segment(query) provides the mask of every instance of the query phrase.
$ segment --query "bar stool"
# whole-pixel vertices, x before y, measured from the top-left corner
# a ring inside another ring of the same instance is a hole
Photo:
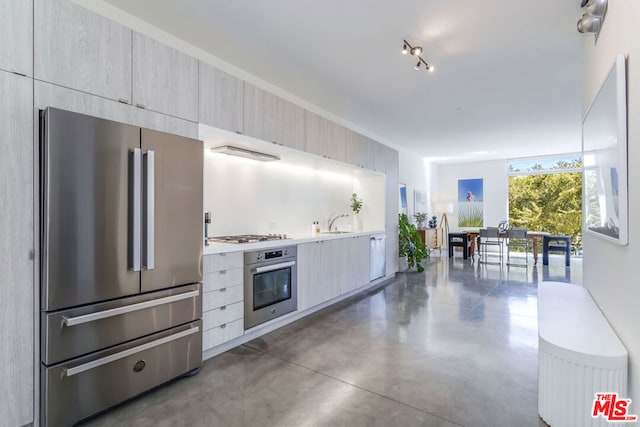
[[[469,236],[465,233],[448,233],[448,245],[449,257],[453,257],[453,247],[463,247],[463,259],[467,259],[470,255],[470,243]]]
[[[565,254],[565,263],[566,267],[570,267],[570,255],[571,247],[570,238],[567,236],[543,236],[543,265],[548,265],[549,259],[549,251],[564,252]]]

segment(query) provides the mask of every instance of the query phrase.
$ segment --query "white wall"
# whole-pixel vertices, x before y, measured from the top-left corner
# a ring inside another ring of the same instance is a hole
[[[432,195],[432,209],[437,210],[437,205],[453,203],[455,212],[447,215],[450,229],[454,230],[458,228],[457,211],[458,179],[483,179],[484,226],[497,226],[499,222],[508,218],[508,187],[507,160],[492,160],[488,161],[452,164],[433,165],[434,173],[437,177],[437,185],[431,189]],[[443,212],[437,212],[439,218]]]
[[[212,223],[209,229],[209,236],[252,233],[263,234],[272,233],[293,236],[304,236],[309,235],[312,221],[318,220],[323,231],[327,230],[328,217],[333,213],[351,214],[350,199],[354,191],[364,200],[361,215],[363,230],[384,230],[384,176],[353,170],[345,167],[343,171],[326,169],[281,161],[271,162],[262,162],[214,153],[205,149],[204,186],[204,210],[212,212]],[[352,230],[352,216],[338,219],[334,225],[341,230]]]
[[[407,194],[407,206],[409,219],[413,222],[413,214],[415,213],[414,200],[414,192],[415,190],[427,192],[427,183],[425,167],[425,163],[423,158],[407,151],[399,150],[399,184],[406,184]]]
[[[583,238],[583,281],[628,350],[630,358],[629,372],[630,384],[629,398],[633,399],[632,413],[637,414],[640,402],[640,309],[640,288],[634,266],[640,258],[640,229],[636,220],[640,215],[640,169],[634,167],[640,163],[640,123],[637,119],[640,114],[640,23],[640,3],[636,0],[611,0],[601,33],[596,46],[592,37],[585,37],[584,50],[584,76],[583,111],[585,111],[596,94],[618,54],[628,55],[628,144],[629,242],[628,246],[620,246],[587,234]]]

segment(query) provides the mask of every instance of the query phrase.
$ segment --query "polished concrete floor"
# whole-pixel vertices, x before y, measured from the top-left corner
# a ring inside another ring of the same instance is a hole
[[[561,258],[552,258],[549,266],[512,267],[474,263],[457,255],[453,258],[437,257],[437,253],[426,262],[426,273],[400,273],[392,280],[205,362],[202,371],[196,376],[181,379],[89,421],[90,426],[489,426],[543,426],[537,415],[537,282],[544,280],[582,282],[581,259],[573,259],[571,269],[565,268]]]

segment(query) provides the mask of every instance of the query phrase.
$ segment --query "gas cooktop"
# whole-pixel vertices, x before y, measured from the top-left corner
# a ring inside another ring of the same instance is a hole
[[[246,235],[218,236],[210,237],[208,238],[209,242],[222,243],[232,243],[236,244],[243,243],[251,243],[265,241],[280,240],[287,239],[287,234],[274,234],[262,235],[248,234]]]

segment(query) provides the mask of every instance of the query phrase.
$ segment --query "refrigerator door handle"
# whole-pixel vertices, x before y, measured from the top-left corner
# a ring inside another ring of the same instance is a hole
[[[199,332],[200,328],[197,326],[177,333],[127,350],[90,362],[74,367],[65,369],[62,374],[69,377],[98,367],[146,350],[156,347]]]
[[[129,236],[130,247],[129,254],[129,268],[136,272],[141,271],[141,210],[142,186],[141,180],[142,154],[140,148],[134,148],[131,152],[131,158],[130,179],[131,187],[130,210],[131,218],[130,220],[131,228]]]
[[[155,153],[152,149],[144,153],[145,165],[145,224],[145,238],[144,265],[147,270],[154,270],[154,246],[155,210],[155,190],[154,185],[155,181]]]

